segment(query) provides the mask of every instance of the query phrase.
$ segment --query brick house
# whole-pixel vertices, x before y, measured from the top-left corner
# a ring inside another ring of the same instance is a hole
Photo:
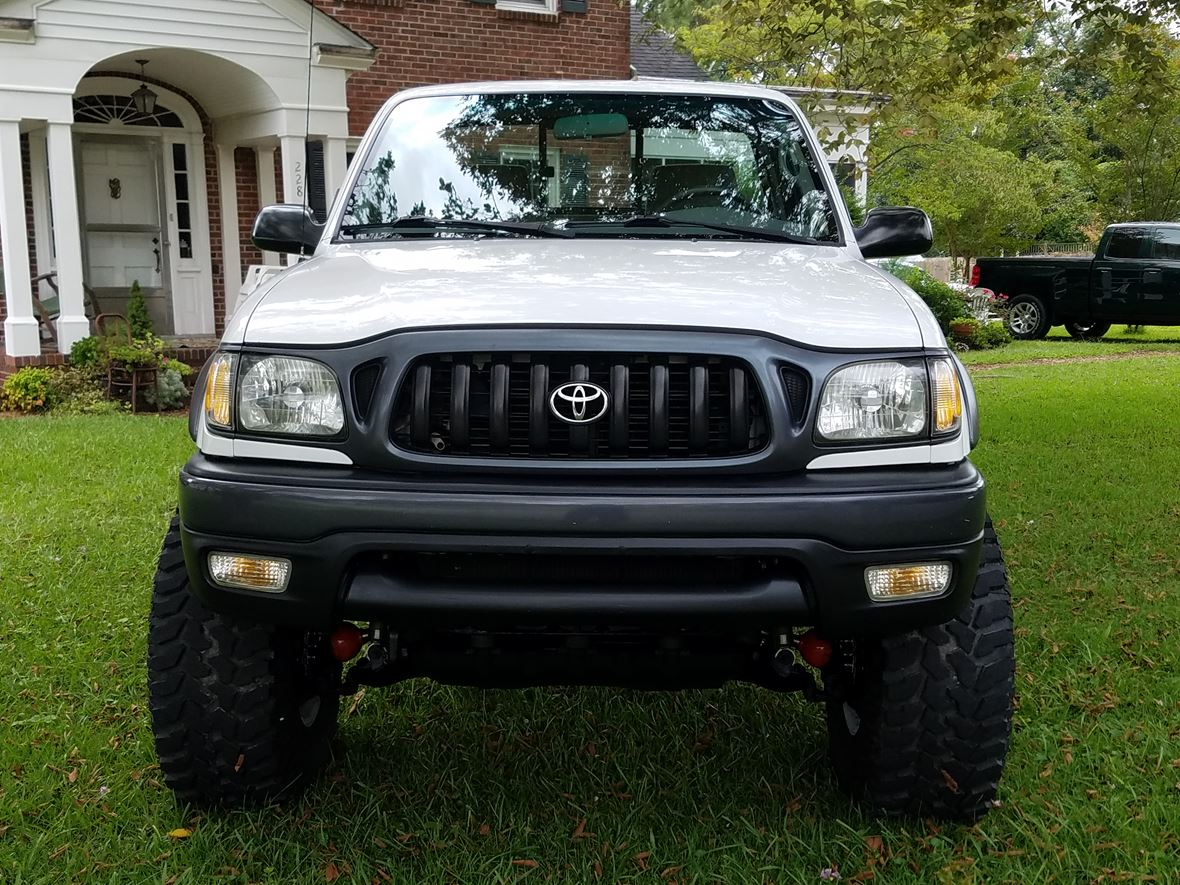
[[[260,254],[249,241],[249,230],[259,206],[273,201],[308,202],[322,213],[345,174],[351,154],[374,114],[388,96],[406,86],[450,81],[520,78],[629,78],[629,13],[617,0],[313,0],[110,0],[0,0],[0,252],[3,262],[1,375],[31,362],[55,362],[89,331],[87,287],[103,311],[121,312],[133,281],[144,290],[158,332],[191,338],[219,334],[251,264],[277,263],[277,256]],[[34,295],[57,314],[53,341],[38,320]]]

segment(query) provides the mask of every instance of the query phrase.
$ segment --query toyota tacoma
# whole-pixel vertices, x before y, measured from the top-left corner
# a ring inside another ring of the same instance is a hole
[[[592,684],[647,689],[710,687],[740,679],[823,703],[836,782],[848,792],[886,811],[973,820],[992,806],[1009,743],[1014,684],[1013,625],[1005,563],[985,506],[984,480],[968,458],[979,431],[973,386],[921,299],[865,260],[928,250],[931,224],[917,208],[877,208],[854,227],[816,138],[799,109],[780,92],[755,86],[639,81],[466,84],[413,89],[394,96],[377,116],[323,225],[302,206],[269,206],[257,217],[252,238],[261,250],[291,254],[296,262],[241,300],[198,383],[189,425],[198,450],[180,472],[179,508],[163,543],[151,604],[148,670],[153,731],[163,777],[182,801],[236,805],[284,799],[308,784],[329,758],[342,694],[417,677],[486,688]]]

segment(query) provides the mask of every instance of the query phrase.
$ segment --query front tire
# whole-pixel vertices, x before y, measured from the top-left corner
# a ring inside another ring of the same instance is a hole
[[[208,610],[191,592],[180,542],[178,519],[173,518],[164,541],[153,586],[148,646],[149,703],[155,744],[164,780],[180,800],[202,805],[250,805],[291,798],[310,782],[329,759],[339,705],[340,666],[329,654],[324,640],[300,632],[247,622]]]
[[[1111,323],[1102,323],[1098,322],[1090,323],[1068,322],[1064,324],[1066,330],[1071,337],[1082,340],[1096,340],[1100,339],[1108,332],[1111,327]]]
[[[970,602],[958,616],[944,624],[889,637],[856,641],[846,697],[826,703],[830,753],[838,782],[844,790],[892,814],[930,814],[950,820],[969,821],[982,817],[993,804],[1009,744],[1014,693],[1014,632],[1008,580],[999,542],[989,520],[986,525],[981,561]]]
[[[1008,329],[1014,338],[1024,340],[1041,339],[1046,336],[1051,326],[1051,316],[1047,306],[1039,297],[1024,294],[1013,297],[1009,302],[1007,320]]]

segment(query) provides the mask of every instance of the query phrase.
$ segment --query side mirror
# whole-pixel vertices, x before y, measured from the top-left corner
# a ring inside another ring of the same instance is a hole
[[[923,254],[933,247],[933,233],[930,220],[924,211],[911,207],[874,208],[868,213],[862,226],[854,230],[863,258],[884,258]]]
[[[262,251],[277,252],[287,254],[310,255],[314,253],[324,229],[324,225],[316,221],[310,209],[301,205],[279,204],[265,207],[261,210],[255,220],[252,231],[252,242]]]

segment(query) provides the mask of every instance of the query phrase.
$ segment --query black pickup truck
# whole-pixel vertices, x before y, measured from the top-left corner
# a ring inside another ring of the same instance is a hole
[[[1053,325],[1064,325],[1070,335],[1080,338],[1099,338],[1115,323],[1163,325],[1180,325],[1180,224],[1151,222],[1110,225],[1104,232],[1094,257],[979,258],[971,275],[971,286],[987,289],[1008,299],[1008,326],[1014,337],[1024,339],[1044,338]]]

